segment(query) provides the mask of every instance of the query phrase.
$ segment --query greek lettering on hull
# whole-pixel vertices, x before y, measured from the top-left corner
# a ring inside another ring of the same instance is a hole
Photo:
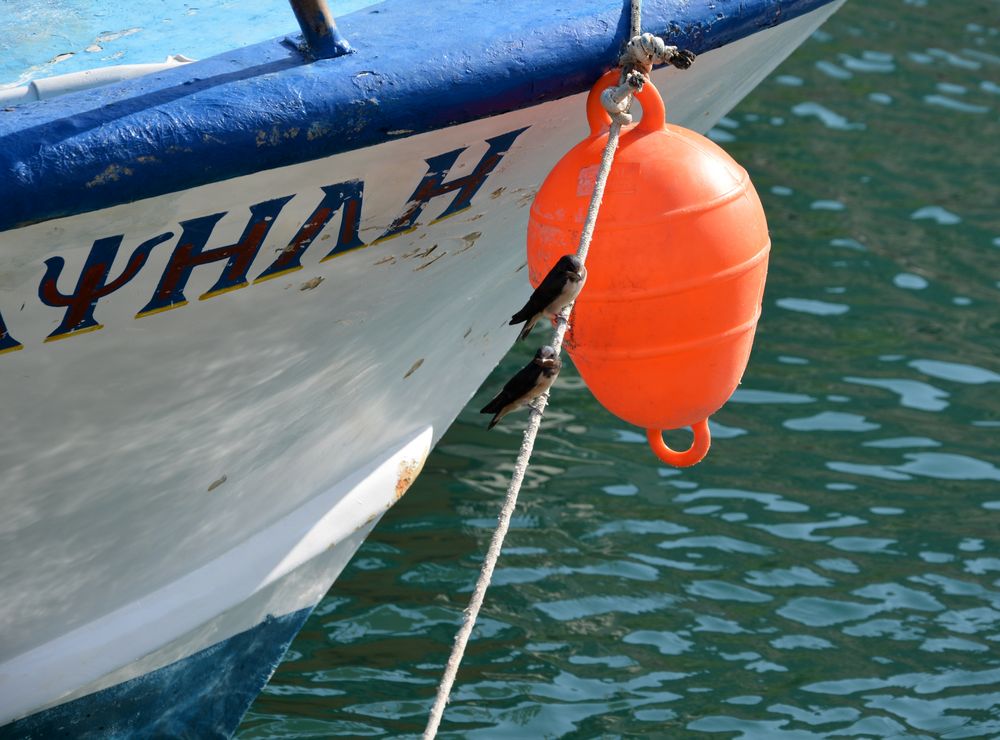
[[[452,200],[432,224],[470,208],[472,201],[526,126],[485,140],[487,150],[469,174],[448,180],[451,169],[468,147],[463,147],[426,159],[427,170],[399,214],[379,237],[366,244],[359,238],[365,183],[357,178],[321,187],[323,197],[272,263],[251,281],[248,276],[282,210],[296,195],[273,198],[249,206],[250,216],[239,239],[230,245],[206,248],[217,224],[230,213],[224,211],[181,221],[179,236],[149,301],[136,314],[136,319],[188,305],[185,289],[195,268],[218,262],[226,262],[218,279],[199,299],[205,300],[302,269],[301,258],[338,212],[341,221],[334,248],[319,261],[324,262],[346,253],[373,245],[417,228],[421,214],[432,200],[454,193]],[[60,323],[44,340],[49,342],[103,329],[96,316],[99,302],[138,277],[154,249],[174,237],[174,231],[166,231],[137,245],[118,277],[110,279],[112,266],[127,236],[121,234],[95,239],[72,291],[64,294],[58,286],[65,268],[65,258],[54,255],[44,261],[46,269],[37,289],[39,300],[47,306],[65,309]],[[0,311],[0,355],[22,349],[24,345],[12,336]]]
[[[94,314],[99,300],[116,291],[132,280],[145,264],[153,248],[173,237],[173,232],[166,232],[144,242],[134,251],[122,273],[114,280],[107,282],[113,262],[124,238],[124,234],[95,240],[73,292],[65,295],[58,290],[57,282],[65,265],[64,257],[50,257],[45,262],[47,268],[38,288],[39,299],[46,305],[66,308],[62,322],[44,341],[51,341],[103,328],[96,320]]]

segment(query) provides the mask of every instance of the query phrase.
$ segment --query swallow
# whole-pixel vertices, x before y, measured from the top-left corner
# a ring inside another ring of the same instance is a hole
[[[557,262],[534,291],[524,306],[512,316],[509,325],[526,323],[517,339],[524,340],[541,317],[554,318],[579,295],[587,276],[587,271],[580,259],[574,255],[564,255]]]
[[[506,383],[501,391],[487,405],[482,408],[480,413],[490,413],[494,414],[487,428],[492,429],[505,415],[521,407],[529,404],[533,399],[547,391],[555,380],[561,367],[561,362],[551,345],[539,348],[531,362],[519,371]]]

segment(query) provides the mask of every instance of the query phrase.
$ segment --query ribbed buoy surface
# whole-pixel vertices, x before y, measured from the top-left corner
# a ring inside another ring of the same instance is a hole
[[[610,174],[587,261],[588,280],[576,303],[566,347],[589,388],[606,409],[628,422],[654,431],[697,425],[695,447],[708,447],[707,425],[699,425],[726,402],[740,382],[748,360],[762,299],[770,242],[763,208],[745,170],[717,145],[694,131],[664,123],[663,103],[652,83],[636,96],[643,107],[642,120],[624,131]],[[607,74],[591,91],[587,106],[591,135],[572,149],[547,176],[532,205],[528,231],[529,278],[535,287],[561,255],[576,251],[610,122],[600,105],[599,92],[618,81],[616,72]],[[701,459],[672,459],[657,452],[671,464],[689,465]]]

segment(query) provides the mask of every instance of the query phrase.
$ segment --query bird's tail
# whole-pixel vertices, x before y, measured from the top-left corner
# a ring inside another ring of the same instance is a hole
[[[496,397],[480,410],[480,413],[489,413],[493,414],[498,412],[502,409],[504,404]]]
[[[480,413],[490,413],[494,415],[490,421],[487,428],[492,429],[501,419],[505,414],[506,403],[499,397],[492,400],[485,406],[481,409]]]
[[[530,302],[512,316],[509,322],[509,326],[527,321],[535,312],[530,306]]]
[[[537,321],[537,315],[535,317],[527,321],[521,331],[518,337],[518,341],[522,341],[527,338]]]

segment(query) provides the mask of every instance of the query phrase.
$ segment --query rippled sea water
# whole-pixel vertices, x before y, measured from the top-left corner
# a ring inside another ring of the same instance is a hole
[[[559,379],[498,569],[442,725],[442,737],[533,737],[946,738],[1000,737],[1000,164],[1000,1],[853,0],[718,126],[712,135],[749,169],[767,209],[775,246],[755,350],[741,389],[712,420],[715,443],[706,463],[682,472],[658,465],[639,432],[601,410],[570,366]],[[522,345],[511,352],[444,438],[409,494],[386,516],[308,623],[240,729],[240,738],[401,736],[420,733],[505,491],[525,417],[487,433],[479,407],[532,352]]]

